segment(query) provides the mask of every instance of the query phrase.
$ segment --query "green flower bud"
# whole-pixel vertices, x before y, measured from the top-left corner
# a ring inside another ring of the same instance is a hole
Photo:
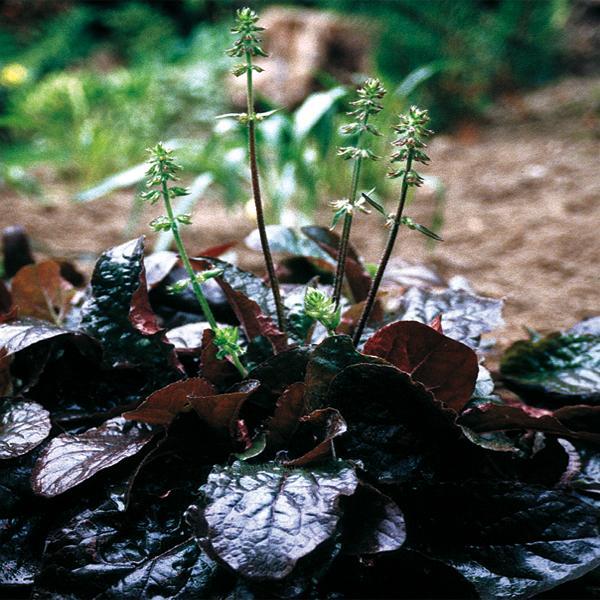
[[[304,311],[305,315],[321,323],[327,330],[331,334],[335,333],[335,330],[338,326],[341,320],[341,306],[336,309],[334,301],[321,291],[315,288],[309,287],[306,292],[304,300]]]
[[[239,345],[239,332],[237,327],[220,327],[214,331],[215,336],[213,342],[218,349],[217,358],[222,359],[228,356],[233,356],[238,357],[246,351]]]
[[[233,46],[226,51],[229,56],[236,57],[241,57],[247,54],[254,56],[267,56],[266,52],[260,46],[261,39],[257,35],[265,29],[257,25],[259,18],[256,12],[247,7],[237,10],[236,15],[236,25],[230,30],[234,34],[238,34],[239,38],[234,42]],[[241,70],[236,67],[239,72],[234,71],[234,75],[238,76],[246,72],[247,69]]]
[[[171,285],[167,286],[167,292],[174,295],[183,293],[187,289],[191,283],[191,279],[187,278],[183,279],[177,281]]]
[[[160,216],[150,221],[149,225],[155,232],[168,231],[172,228],[172,223],[170,219],[166,216]]]

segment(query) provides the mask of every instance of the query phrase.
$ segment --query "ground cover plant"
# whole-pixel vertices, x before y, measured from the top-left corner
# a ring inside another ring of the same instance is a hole
[[[260,149],[252,134],[269,115],[256,113],[252,101],[253,57],[261,52],[259,20],[253,10],[239,10],[231,53],[244,60],[233,72],[248,79],[248,110],[234,117],[247,131],[258,230],[255,236],[267,262],[265,280],[222,259],[231,244],[207,248],[196,257],[188,256],[180,230],[203,214],[176,214],[171,203],[187,191],[176,184],[179,170],[173,151],[159,143],[150,152],[144,200],[164,205],[166,214],[151,221],[153,230],[172,232],[178,252],[145,253],[143,237],[106,250],[98,259],[88,287],[72,264],[50,260],[34,263],[21,238],[5,246],[5,279],[0,285],[0,561],[0,586],[5,595],[41,598],[481,597],[485,598],[590,597],[597,595],[600,563],[600,319],[582,321],[570,330],[515,343],[501,359],[502,386],[496,386],[483,362],[490,341],[483,336],[501,324],[502,301],[479,296],[459,285],[404,284],[386,280],[386,266],[399,234],[438,236],[405,214],[407,190],[423,181],[415,165],[427,163],[428,111],[414,107],[396,119],[389,176],[397,182],[397,203],[390,214],[361,184],[361,161],[390,162],[368,148],[372,135],[389,135],[375,126],[384,89],[378,80],[367,80],[357,92],[340,157],[350,161],[347,198],[333,202],[332,227],[266,228],[260,218],[263,199],[256,165]],[[375,273],[366,270],[351,239],[352,220],[358,216],[389,227],[388,243]]]

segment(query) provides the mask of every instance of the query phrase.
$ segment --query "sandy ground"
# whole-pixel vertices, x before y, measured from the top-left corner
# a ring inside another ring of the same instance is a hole
[[[446,222],[442,233],[445,241],[432,252],[426,250],[420,235],[406,231],[397,248],[397,254],[409,262],[434,264],[445,277],[457,274],[467,277],[481,294],[506,298],[506,327],[496,335],[502,346],[523,336],[524,325],[543,331],[568,327],[581,318],[600,313],[599,292],[600,228],[600,79],[570,79],[523,96],[502,99],[490,112],[486,125],[471,125],[452,135],[437,136],[430,145],[432,164],[427,171],[442,179],[447,190]],[[45,185],[49,202],[45,205],[3,190],[0,227],[20,223],[27,228],[39,253],[84,258],[121,241],[123,225],[130,209],[131,193],[121,193],[85,205],[68,201],[70,191],[63,183],[48,181]],[[231,239],[240,239],[253,228],[241,209],[228,213],[213,197],[201,202],[203,215],[186,235],[190,248],[195,250]],[[373,221],[362,219],[356,227],[354,241],[369,262],[377,260],[386,231],[373,227]],[[432,195],[424,189],[409,211],[410,216],[426,224],[431,215]],[[240,257],[242,265],[259,267],[260,257],[245,253]],[[321,223],[328,223],[329,215],[324,215]]]

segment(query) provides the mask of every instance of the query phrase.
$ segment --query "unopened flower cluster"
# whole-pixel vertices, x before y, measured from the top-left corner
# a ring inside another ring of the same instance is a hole
[[[405,162],[404,168],[391,170],[387,175],[391,178],[397,178],[406,176],[405,181],[408,186],[421,186],[424,180],[412,167],[412,162],[418,162],[425,164],[429,163],[430,159],[424,150],[426,146],[425,141],[433,132],[426,128],[429,121],[428,111],[411,106],[409,112],[400,116],[399,123],[392,128],[400,135],[392,142],[393,146],[400,149],[392,154],[391,162]]]

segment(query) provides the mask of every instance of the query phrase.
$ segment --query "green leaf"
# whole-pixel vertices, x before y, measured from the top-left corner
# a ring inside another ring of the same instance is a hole
[[[243,461],[249,460],[258,456],[266,449],[267,435],[264,433],[260,433],[256,438],[248,449],[243,452],[239,453],[235,453],[234,455],[238,460]]]
[[[428,237],[437,241],[443,241],[443,239],[437,234],[431,230],[424,226],[417,223],[411,218],[407,216],[403,216],[401,219],[401,223],[406,226],[410,229],[415,230],[419,232]]]
[[[371,206],[386,218],[388,216],[383,206],[369,195],[371,192],[369,194],[362,192],[362,196],[367,202],[370,206]]]
[[[349,463],[337,461],[318,469],[288,469],[274,462],[257,465],[238,462],[229,467],[214,467],[206,484],[201,489],[208,501],[203,514],[207,527],[207,532],[195,531],[201,543],[209,546],[212,551],[231,568],[245,577],[260,579],[282,579],[291,572],[298,561],[334,535],[342,513],[340,498],[353,494],[359,482],[353,468]]]
[[[587,334],[581,335],[574,335],[566,333],[554,333],[539,340],[518,341],[507,350],[501,360],[501,371],[504,378],[509,384],[517,389],[542,396],[575,402],[600,402],[600,336]]]

